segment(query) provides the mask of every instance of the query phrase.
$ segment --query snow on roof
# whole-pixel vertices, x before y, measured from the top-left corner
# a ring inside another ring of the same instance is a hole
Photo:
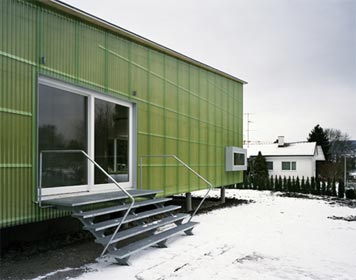
[[[247,157],[253,156],[257,156],[260,150],[263,156],[314,156],[316,147],[316,142],[301,142],[299,143],[287,143],[281,147],[278,146],[278,143],[273,144],[251,145],[248,147],[243,147],[247,149]]]

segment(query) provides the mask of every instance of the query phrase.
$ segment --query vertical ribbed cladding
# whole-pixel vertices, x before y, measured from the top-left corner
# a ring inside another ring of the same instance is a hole
[[[117,97],[124,100],[132,100],[136,102],[138,112],[137,155],[158,154],[174,154],[189,164],[203,176],[218,186],[236,183],[242,180],[241,172],[225,173],[224,168],[224,148],[231,145],[242,146],[242,84],[158,51],[139,44],[55,10],[38,5],[37,2],[18,0],[0,0],[0,68],[0,200],[0,227],[42,220],[62,216],[64,212],[47,209],[41,209],[33,202],[36,198],[37,184],[36,176],[37,132],[37,79],[39,75],[44,75]],[[205,184],[172,159],[145,159],[143,166],[143,188],[164,189],[166,195],[206,188]]]

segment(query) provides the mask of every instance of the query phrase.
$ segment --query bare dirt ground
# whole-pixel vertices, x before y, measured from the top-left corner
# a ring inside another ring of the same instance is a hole
[[[103,249],[101,245],[96,244],[90,234],[85,231],[68,235],[57,236],[49,240],[42,240],[36,243],[27,244],[24,246],[11,248],[0,258],[0,279],[31,279],[35,278],[43,280],[52,280],[65,279],[69,277],[76,277],[86,272],[84,265],[89,263],[93,263],[100,254]],[[253,201],[234,198],[226,198],[225,204],[221,204],[219,199],[210,198],[206,200],[198,214],[200,214],[220,208],[231,207],[252,202]],[[175,197],[171,203],[177,205],[185,205],[185,197]],[[198,204],[202,198],[192,198],[193,210]],[[56,273],[51,274],[54,270]]]

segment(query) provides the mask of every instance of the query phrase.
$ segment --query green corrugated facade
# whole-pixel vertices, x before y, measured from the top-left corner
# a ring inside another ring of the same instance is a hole
[[[158,48],[151,47],[119,34],[42,4],[17,0],[2,0],[0,4],[0,189],[0,227],[4,227],[63,216],[64,212],[48,209],[41,209],[35,204],[37,187],[36,173],[37,120],[37,79],[40,74],[137,103],[137,148],[138,164],[140,155],[159,154],[175,154],[216,186],[223,186],[242,182],[242,172],[225,172],[225,146],[242,146],[243,84],[233,79],[162,51]],[[145,159],[143,171],[143,188],[163,189],[166,195],[191,191],[207,187],[201,181],[171,160],[167,159]]]

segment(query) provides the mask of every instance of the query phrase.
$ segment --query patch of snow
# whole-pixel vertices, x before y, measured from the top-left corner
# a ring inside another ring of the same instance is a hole
[[[167,240],[168,249],[149,248],[134,255],[130,258],[131,266],[117,266],[114,260],[107,258],[100,259],[98,263],[90,264],[85,268],[91,272],[86,273],[75,279],[135,279],[139,280],[168,279],[308,279],[355,279],[356,271],[356,222],[350,222],[340,219],[329,219],[330,216],[344,217],[355,216],[355,209],[337,205],[332,205],[322,200],[282,197],[275,193],[250,190],[238,190],[226,189],[226,197],[235,197],[241,199],[250,199],[256,202],[235,207],[220,209],[196,216],[193,220],[200,223],[194,230],[194,236],[177,236]],[[215,197],[220,195],[219,190],[213,190],[209,196]],[[193,195],[203,196],[206,192],[203,191]]]

